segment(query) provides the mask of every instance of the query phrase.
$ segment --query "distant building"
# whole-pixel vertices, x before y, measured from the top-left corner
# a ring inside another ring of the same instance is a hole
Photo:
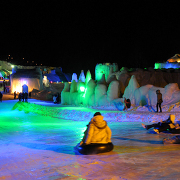
[[[175,69],[179,69],[180,67],[180,54],[175,54],[173,57],[169,58],[166,62],[162,63],[155,63],[155,65],[154,69],[164,69],[162,68],[167,69],[171,68]]]
[[[72,76],[71,74],[67,73],[67,74],[62,72],[62,68],[60,67],[40,66],[35,65],[31,66],[18,65],[14,65],[9,62],[0,60],[0,86],[2,86],[3,81],[5,78],[6,84],[7,88],[8,86],[9,91],[13,93],[14,91],[18,92],[22,92],[22,88],[23,84],[28,86],[28,90],[29,92],[33,90],[33,89],[42,90],[44,85],[47,87],[49,83],[54,83],[67,82],[71,82]],[[9,55],[7,59],[12,59]]]
[[[8,76],[12,73],[12,69],[14,66],[10,63],[6,61],[1,61],[0,59],[0,73],[3,78],[4,78]]]

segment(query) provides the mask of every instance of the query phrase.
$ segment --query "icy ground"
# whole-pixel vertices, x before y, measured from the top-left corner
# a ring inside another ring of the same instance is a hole
[[[179,104],[174,105],[169,113],[170,105],[163,109],[163,113],[158,113],[150,112],[142,107],[125,112],[118,111],[112,107],[108,109],[103,107],[95,109],[79,107],[66,107],[59,105],[55,105],[50,102],[46,102],[30,99],[29,103],[36,103],[40,111],[44,110],[42,114],[37,114],[18,109],[12,110],[18,100],[4,100],[0,105],[0,180],[31,180],[35,179],[50,180],[64,179],[65,180],[81,180],[85,179],[90,180],[122,180],[167,179],[171,180],[175,179],[179,179],[180,175],[179,169],[180,159],[180,145],[162,145],[162,138],[169,137],[175,136],[170,134],[154,134],[149,131],[144,130],[141,125],[141,121],[146,124],[159,121],[168,117],[170,113],[174,112],[179,122]],[[96,111],[100,111],[107,121],[112,131],[112,141],[114,145],[114,149],[112,152],[95,155],[80,155],[73,149],[81,139],[85,128],[90,116]],[[50,113],[54,108],[55,117]],[[44,106],[39,106],[39,104]]]

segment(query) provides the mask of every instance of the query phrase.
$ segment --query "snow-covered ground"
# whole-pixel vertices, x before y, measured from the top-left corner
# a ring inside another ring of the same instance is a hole
[[[91,107],[87,108],[83,107],[65,106],[58,105],[48,102],[38,100],[30,99],[28,104],[22,105],[18,105],[18,100],[4,100],[0,105],[0,179],[12,180],[16,179],[21,180],[44,179],[42,180],[57,179],[82,180],[83,179],[103,180],[135,179],[179,179],[180,174],[179,167],[180,145],[162,145],[162,138],[175,136],[170,134],[154,134],[149,131],[144,130],[141,125],[142,121],[146,124],[166,119],[170,113],[176,114],[176,120],[179,121],[180,116],[179,103],[163,106],[163,113],[150,112],[147,107],[140,107],[132,108],[126,112],[121,112],[113,107]],[[100,111],[110,127],[112,131],[112,140],[114,147],[113,152],[95,155],[80,155],[73,149],[81,139],[87,124],[95,111]],[[31,113],[36,111],[38,113]]]

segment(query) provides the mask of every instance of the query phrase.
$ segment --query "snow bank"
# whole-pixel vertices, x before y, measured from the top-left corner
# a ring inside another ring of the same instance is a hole
[[[22,102],[17,102],[12,109],[14,110],[17,109],[21,111],[25,111],[25,113],[36,113],[44,116],[48,116],[62,119],[73,120],[82,121],[86,121],[88,122],[92,117],[95,112],[100,111],[104,117],[104,119],[108,121],[109,122],[115,122],[113,121],[120,122],[157,122],[168,118],[170,114],[174,113],[176,117],[176,121],[180,121],[180,105],[179,103],[173,104],[169,106],[163,106],[162,111],[163,109],[163,113],[160,113],[150,112],[148,108],[144,106],[132,107],[127,111],[126,112],[122,111],[117,111],[117,109],[113,106],[109,106],[108,108],[103,106],[87,108],[83,107],[67,106],[55,106],[57,107],[44,106],[32,103]]]

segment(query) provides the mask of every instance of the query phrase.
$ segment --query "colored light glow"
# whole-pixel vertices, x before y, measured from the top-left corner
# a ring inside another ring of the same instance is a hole
[[[82,97],[86,98],[85,97],[86,94],[87,88],[85,88],[85,92]]]
[[[85,91],[85,87],[81,86],[80,89],[81,92],[84,92]]]
[[[155,63],[155,69],[159,69],[160,67],[160,63]]]
[[[163,69],[161,68],[167,69],[171,68],[176,69],[180,68],[180,63],[155,63],[155,69]]]
[[[12,92],[16,91],[17,93],[22,92],[22,87],[23,85],[27,85],[28,87],[28,81],[24,79],[20,79],[20,80],[13,81],[11,87],[11,92]]]
[[[104,73],[105,77],[106,80],[108,76],[110,71],[110,65],[107,63],[105,64],[102,65],[102,64],[97,65],[95,71],[95,80],[99,81],[99,79],[100,81]]]

